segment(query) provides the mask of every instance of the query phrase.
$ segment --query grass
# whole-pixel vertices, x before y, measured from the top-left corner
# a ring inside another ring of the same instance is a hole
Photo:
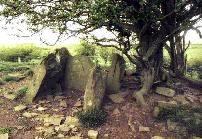
[[[101,125],[106,121],[107,114],[104,110],[100,110],[96,109],[95,110],[87,111],[88,112],[81,111],[77,113],[77,118],[78,116],[79,120],[84,127],[91,127],[89,128],[97,127]]]
[[[177,106],[179,107],[169,108],[160,108],[160,112],[157,118],[159,120],[165,120],[169,119],[174,122],[177,122],[183,126],[188,130],[189,134],[192,134],[202,136],[201,130],[202,128],[202,107],[195,107],[181,106]]]
[[[187,61],[188,67],[198,66],[196,67],[202,66],[202,44],[192,44],[189,49],[188,49],[186,53],[187,55]],[[164,51],[164,55],[167,60],[169,59],[169,57],[167,51]]]

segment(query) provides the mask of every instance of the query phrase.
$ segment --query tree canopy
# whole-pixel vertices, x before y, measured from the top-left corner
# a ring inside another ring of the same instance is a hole
[[[96,38],[96,36],[91,36],[96,43],[104,47],[114,47],[124,53],[132,63],[136,64],[139,69],[141,69],[142,77],[141,81],[143,82],[142,89],[136,95],[141,102],[144,103],[143,96],[152,86],[153,82],[161,79],[161,71],[163,56],[163,48],[168,41],[170,42],[171,52],[174,52],[175,35],[191,27],[202,19],[202,0],[22,0],[0,0],[1,9],[0,14],[5,17],[9,21],[18,17],[26,17],[24,21],[28,23],[29,27],[35,32],[39,31],[44,28],[51,28],[58,31],[61,34],[71,33],[88,35],[95,30],[103,28],[114,34],[115,38]],[[135,51],[135,55],[130,55],[129,52],[131,50]],[[139,45],[133,45],[136,40]],[[75,24],[76,28],[71,25]]]

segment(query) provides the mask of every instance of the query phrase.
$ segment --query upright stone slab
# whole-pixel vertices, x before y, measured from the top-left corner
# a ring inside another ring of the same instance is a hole
[[[61,88],[61,82],[64,82],[63,78],[64,74],[64,67],[66,67],[64,60],[63,59],[63,64],[62,61],[57,59],[56,54],[57,56],[57,51],[56,53],[52,53],[50,54],[45,58],[42,61],[34,70],[34,74],[28,88],[29,88],[28,92],[26,96],[26,102],[30,103],[36,99],[42,97],[40,96],[53,95],[58,95],[56,94],[62,91],[57,89]],[[67,61],[68,54],[66,55],[62,55],[64,58],[65,56]],[[61,59],[61,55],[60,55],[59,59]]]
[[[112,58],[112,64],[109,70],[107,77],[107,92],[110,93],[114,93],[119,92],[120,88],[120,83],[123,78],[125,69],[125,62],[123,58],[123,57],[118,54],[114,54]]]
[[[67,89],[75,89],[83,91],[85,91],[86,84],[89,76],[90,72],[94,66],[92,62],[90,61],[89,57],[85,56],[76,56],[72,57],[69,57],[67,61],[67,64],[65,74],[65,85]]]
[[[90,111],[95,109],[99,109],[101,107],[103,99],[105,93],[106,85],[105,79],[104,79],[100,70],[96,67],[92,70],[91,69],[90,75],[88,79],[88,80],[85,91],[84,100],[84,111]]]

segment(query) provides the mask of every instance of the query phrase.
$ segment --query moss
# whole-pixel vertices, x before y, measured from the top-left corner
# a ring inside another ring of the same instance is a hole
[[[97,127],[103,124],[106,120],[107,114],[104,110],[94,109],[94,110],[83,112],[85,111],[81,111],[77,113],[77,118],[78,116],[79,120],[84,127]]]

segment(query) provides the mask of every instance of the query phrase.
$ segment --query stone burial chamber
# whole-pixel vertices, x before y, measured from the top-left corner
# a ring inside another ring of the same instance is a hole
[[[71,56],[66,48],[61,48],[56,50],[52,53],[51,53],[41,61],[41,62],[34,70],[34,74],[28,86],[29,89],[26,95],[25,100],[27,103],[31,103],[36,100],[38,100],[49,95],[57,96],[58,95],[63,95],[63,92],[68,89],[75,89],[80,91],[85,92],[84,97],[85,109],[91,109],[96,107],[100,108],[102,100],[106,92],[110,94],[113,93],[118,93],[120,88],[120,81],[122,80],[125,68],[125,61],[120,55],[115,53],[112,58],[112,63],[107,72],[93,64],[89,57],[85,56]],[[96,106],[91,106],[91,103],[98,105]]]

